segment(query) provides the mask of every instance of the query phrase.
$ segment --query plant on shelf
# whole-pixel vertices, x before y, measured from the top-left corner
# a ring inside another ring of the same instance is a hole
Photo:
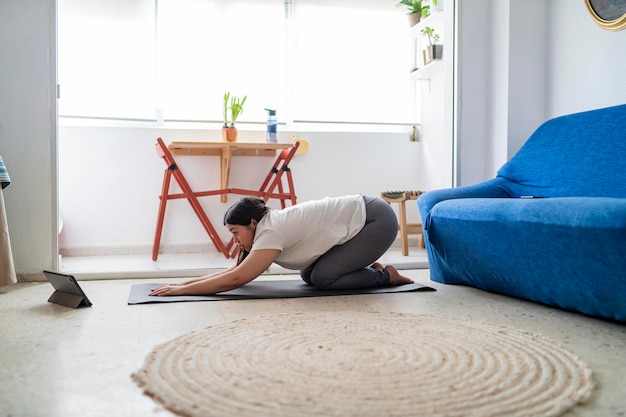
[[[434,13],[443,11],[443,1],[445,0],[422,0],[423,5],[427,7],[428,7],[428,14],[421,17],[426,17],[431,15]]]
[[[440,39],[440,35],[436,33],[432,27],[426,26],[420,32],[426,36],[427,36],[429,45],[424,52],[424,64],[426,65],[434,60],[442,58],[443,45],[438,43]]]
[[[439,41],[440,37],[435,31],[432,27],[427,26],[421,30],[421,33],[427,36],[430,45],[433,46]]]
[[[408,15],[411,27],[415,26],[419,22],[422,17],[428,16],[430,7],[425,4],[425,0],[402,0],[395,6],[406,6],[408,10],[407,16]]]
[[[222,128],[222,136],[224,141],[232,142],[236,141],[238,132],[235,123],[240,114],[243,112],[243,106],[248,96],[241,98],[235,96],[231,96],[230,92],[225,92],[223,98],[223,116],[224,124]],[[230,109],[230,124],[228,115]]]

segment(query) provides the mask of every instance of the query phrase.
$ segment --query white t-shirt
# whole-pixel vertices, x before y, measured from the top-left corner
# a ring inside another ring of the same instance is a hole
[[[279,210],[269,210],[257,225],[252,250],[267,249],[277,249],[281,251],[274,262],[288,269],[302,269],[311,264],[320,256],[325,253],[334,246],[345,243],[361,231],[365,223],[366,215],[364,198],[360,195],[353,195],[343,197],[327,198],[302,203]]]

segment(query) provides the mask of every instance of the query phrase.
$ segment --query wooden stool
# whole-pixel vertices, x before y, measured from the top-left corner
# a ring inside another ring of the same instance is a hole
[[[399,229],[401,240],[402,255],[407,256],[408,254],[408,234],[422,234],[421,243],[421,247],[425,249],[425,243],[423,235],[422,223],[407,224],[406,219],[406,209],[405,202],[408,200],[417,200],[419,196],[424,193],[421,191],[388,191],[381,193],[381,198],[390,204],[395,203],[399,203]]]

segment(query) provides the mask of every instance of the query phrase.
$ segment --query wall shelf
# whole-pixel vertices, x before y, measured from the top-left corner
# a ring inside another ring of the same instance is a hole
[[[420,20],[421,21],[410,29],[410,35],[414,37],[422,36],[421,30],[428,26],[436,26],[438,23],[443,21],[444,17],[444,12],[433,12],[428,16]]]
[[[424,34],[420,32],[427,27],[434,27],[440,35],[443,31],[444,14],[443,10],[438,12],[433,12],[410,29],[409,33],[416,41],[414,49],[414,62],[416,66],[420,65],[422,60],[421,51],[424,47]],[[429,80],[432,78],[442,74],[444,65],[442,60],[435,60],[412,72],[411,75],[415,80]]]
[[[425,66],[411,73],[412,77],[418,80],[428,80],[437,76],[443,73],[444,64],[443,60],[434,60]]]

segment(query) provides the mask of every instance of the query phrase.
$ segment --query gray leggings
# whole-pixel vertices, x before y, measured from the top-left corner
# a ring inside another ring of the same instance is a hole
[[[321,289],[350,289],[385,286],[390,284],[389,273],[385,270],[378,270],[370,266],[386,252],[396,238],[398,230],[398,220],[392,208],[383,200],[376,197],[364,196],[366,207],[366,220],[363,229],[350,240],[340,245],[335,246],[321,256],[312,264],[300,271],[301,278],[307,283]]]

